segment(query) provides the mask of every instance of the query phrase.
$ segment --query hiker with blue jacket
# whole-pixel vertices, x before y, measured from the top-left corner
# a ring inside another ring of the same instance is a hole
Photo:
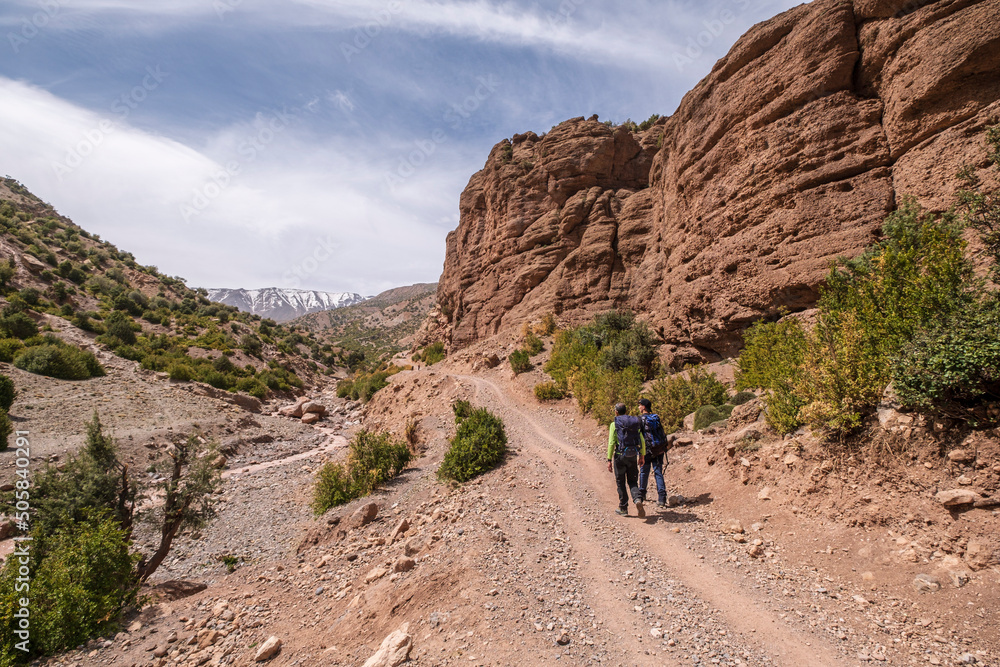
[[[657,507],[661,509],[667,508],[667,496],[663,470],[667,463],[668,437],[665,433],[658,415],[652,412],[650,399],[643,398],[639,400],[639,416],[642,426],[642,432],[646,446],[646,455],[640,467],[638,484],[640,497],[645,500],[651,469],[655,480],[658,498]]]
[[[609,426],[609,437],[607,455],[609,473],[614,471],[619,497],[619,507],[615,514],[628,515],[628,494],[630,490],[639,517],[645,517],[642,497],[638,485],[638,468],[643,465],[646,448],[641,431],[641,419],[627,414],[627,407],[620,403],[615,406],[616,417]]]

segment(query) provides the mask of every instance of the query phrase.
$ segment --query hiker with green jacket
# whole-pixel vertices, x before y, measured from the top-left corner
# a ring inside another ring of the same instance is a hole
[[[629,491],[636,506],[638,517],[645,517],[643,502],[638,485],[639,467],[644,464],[645,442],[642,433],[640,418],[627,414],[627,407],[620,403],[615,406],[616,416],[614,420],[609,426],[609,437],[607,455],[609,473],[614,471],[619,498],[619,507],[615,514],[628,515],[628,497]]]

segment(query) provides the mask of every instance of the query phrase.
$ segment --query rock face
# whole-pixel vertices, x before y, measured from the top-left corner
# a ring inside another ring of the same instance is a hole
[[[675,113],[640,134],[581,118],[564,122],[542,137],[530,132],[496,144],[483,170],[473,175],[460,200],[460,226],[450,234],[437,300],[448,322],[444,333],[456,348],[550,310],[570,318],[615,306],[642,312],[670,343],[675,362],[729,356],[738,351],[741,331],[751,322],[784,309],[802,311],[815,303],[818,287],[836,255],[856,255],[876,238],[881,222],[906,193],[937,211],[950,206],[960,165],[971,162],[985,176],[983,128],[1000,120],[1000,1],[815,0],[752,28],[683,100]]]

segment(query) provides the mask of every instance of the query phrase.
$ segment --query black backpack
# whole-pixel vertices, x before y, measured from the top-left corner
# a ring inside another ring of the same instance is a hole
[[[646,414],[641,416],[643,428],[647,449],[647,453],[651,455],[658,455],[664,453],[668,447],[668,440],[659,417],[657,414]]]
[[[640,435],[641,421],[638,417],[630,415],[617,415],[614,421],[617,439],[617,447],[616,452],[618,456],[627,457],[637,457],[640,453],[641,449]]]

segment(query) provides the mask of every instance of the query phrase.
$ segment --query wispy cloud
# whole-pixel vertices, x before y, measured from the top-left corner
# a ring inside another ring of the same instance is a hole
[[[334,290],[347,289],[367,293],[436,275],[443,260],[443,230],[434,215],[441,203],[434,195],[421,201],[387,196],[381,180],[386,166],[369,146],[372,162],[357,161],[366,150],[337,140],[320,146],[291,119],[281,133],[263,144],[261,130],[271,127],[266,114],[225,129],[201,152],[121,123],[106,131],[109,116],[85,110],[25,83],[0,78],[0,171],[14,176],[82,226],[135,253],[139,261],[188,278],[194,285],[300,285],[292,269],[318,245],[333,237],[337,251],[310,276],[309,286]],[[450,170],[445,160],[415,176],[413,188],[449,193],[461,187],[462,174]],[[211,183],[217,184],[207,205],[185,218],[184,208]],[[218,187],[219,175],[235,162],[240,167],[224,187]],[[82,158],[69,173],[60,168],[74,152]]]

